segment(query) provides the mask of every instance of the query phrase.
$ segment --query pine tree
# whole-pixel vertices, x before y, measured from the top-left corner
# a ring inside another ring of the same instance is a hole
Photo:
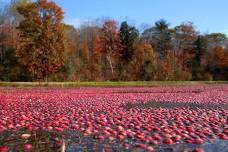
[[[131,26],[130,27],[126,21],[125,21],[121,23],[121,26],[119,31],[120,35],[121,44],[123,49],[121,52],[120,57],[118,62],[119,74],[119,79],[123,80],[127,79],[127,66],[132,59],[133,55],[134,55],[135,51],[134,45],[136,41],[139,37],[139,33],[137,29],[135,27]]]
[[[123,46],[122,57],[125,62],[129,62],[129,59],[130,61],[134,53],[134,45],[139,36],[139,32],[138,31],[135,27],[131,26],[130,27],[126,21],[124,22],[122,22],[121,25],[119,33],[120,33],[120,38],[122,46]]]
[[[201,60],[203,55],[205,54],[206,50],[205,43],[202,37],[200,36],[199,35],[195,43],[196,48],[194,49],[192,63],[192,79],[194,80],[198,80],[202,79],[203,70],[201,66]]]

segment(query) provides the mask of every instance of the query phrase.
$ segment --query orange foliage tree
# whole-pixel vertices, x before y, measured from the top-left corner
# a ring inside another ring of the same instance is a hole
[[[151,45],[141,40],[140,40],[138,41],[137,41],[134,47],[134,51],[135,50],[130,63],[130,66],[128,66],[131,80],[150,80],[154,78],[155,76],[154,72],[155,56],[155,52]]]
[[[65,49],[64,44],[64,28],[62,23],[63,17],[63,12],[61,8],[57,6],[54,2],[49,2],[46,0],[39,0],[36,2],[30,3],[18,6],[18,11],[24,18],[20,23],[18,27],[20,31],[19,38],[20,44],[16,52],[20,62],[28,68],[35,78],[42,79],[47,81],[48,75],[57,71],[63,65],[64,61],[63,53]]]
[[[112,78],[114,78],[114,71],[116,60],[119,56],[122,49],[120,41],[120,38],[116,23],[114,20],[108,20],[106,21],[105,21],[101,30],[102,34],[101,35],[100,44],[101,42],[101,49],[102,59],[104,62],[104,67],[103,69],[104,73],[104,77],[106,77],[106,74],[108,65],[109,65],[111,72]]]
[[[228,66],[228,50],[223,48],[224,47],[216,47],[215,49],[214,47],[214,51],[213,49],[215,57],[218,67],[222,69],[225,68],[227,68]]]

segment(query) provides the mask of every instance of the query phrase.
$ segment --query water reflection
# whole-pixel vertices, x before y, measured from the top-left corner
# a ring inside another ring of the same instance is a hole
[[[7,151],[12,152],[28,151],[35,152],[39,151],[42,152],[61,152],[63,144],[63,139],[61,134],[54,132],[50,132],[38,130],[35,131],[21,130],[16,132],[14,131],[5,131],[0,133],[0,147],[4,147],[7,148]]]
[[[114,140],[110,141],[106,139],[107,140],[100,141],[89,136],[84,136],[79,132],[74,131],[70,130],[66,131],[62,134],[57,132],[51,132],[39,130],[33,131],[22,130],[15,132],[9,131],[5,131],[0,133],[0,147],[6,146],[9,152],[16,152],[25,151],[25,145],[27,144],[33,146],[26,151],[37,152],[37,151],[44,152],[70,152],[93,151],[139,151],[143,151],[142,149],[136,148],[136,144],[140,144],[133,140],[135,139],[129,140],[125,140],[120,142],[119,140]],[[157,144],[159,145],[151,145],[154,149],[154,151],[163,152],[190,152],[197,148],[201,148],[205,150],[205,152],[228,152],[228,141],[223,141],[218,139],[217,141],[211,142],[207,141],[207,142],[201,145],[192,144],[178,143],[171,145]],[[125,143],[129,145],[128,149],[124,148],[123,143]],[[150,145],[150,143],[147,144]]]

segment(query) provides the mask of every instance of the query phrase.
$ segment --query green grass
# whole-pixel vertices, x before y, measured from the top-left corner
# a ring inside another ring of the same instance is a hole
[[[154,87],[158,86],[177,85],[187,85],[206,84],[228,84],[228,81],[128,81],[122,82],[124,81],[117,82],[105,81],[103,82],[46,82],[40,82],[42,83],[36,82],[0,82],[0,87],[115,87],[122,86],[120,87],[129,86],[135,86]]]

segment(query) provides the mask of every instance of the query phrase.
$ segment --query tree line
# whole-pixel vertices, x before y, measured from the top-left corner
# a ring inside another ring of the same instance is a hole
[[[154,25],[145,29],[141,32],[134,26],[125,21],[119,24],[114,19],[106,19],[96,20],[85,23],[78,28],[63,23],[63,10],[53,2],[46,0],[39,0],[35,1],[25,0],[11,0],[10,4],[4,5],[0,9],[0,81],[102,81],[135,81],[139,80],[143,81],[158,80],[228,80],[228,39],[226,35],[222,33],[201,34],[194,26],[192,22],[185,22],[172,28],[165,19],[158,20]]]

